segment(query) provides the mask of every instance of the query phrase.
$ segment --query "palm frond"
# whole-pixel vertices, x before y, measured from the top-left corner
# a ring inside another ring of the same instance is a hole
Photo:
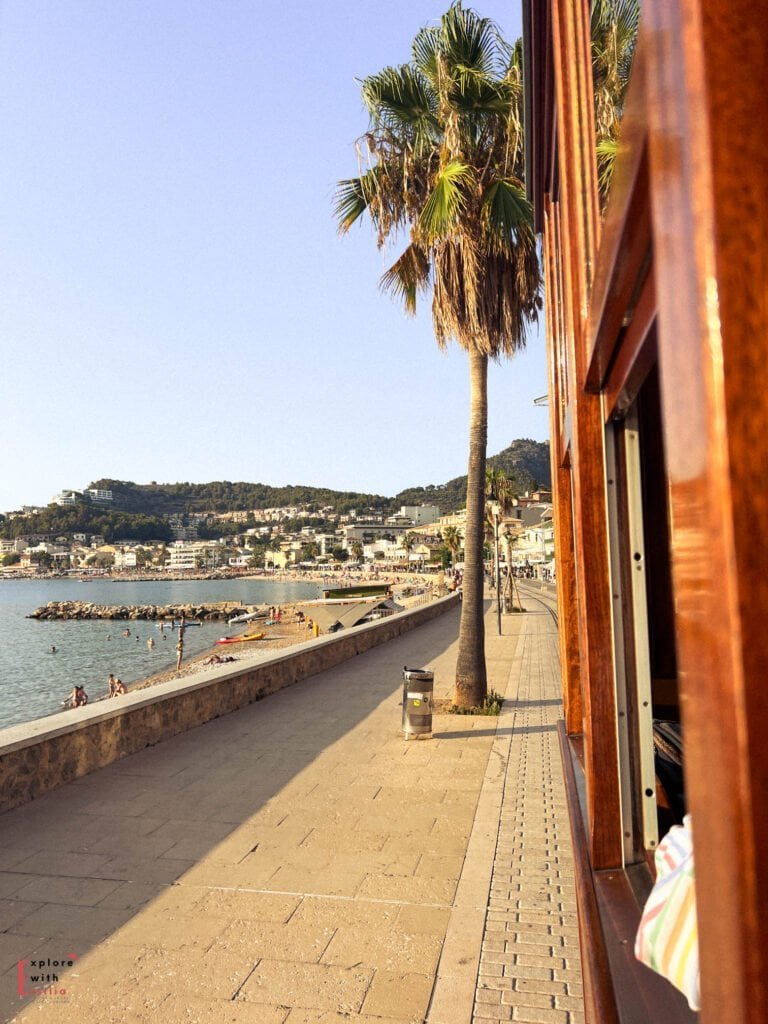
[[[486,191],[482,199],[481,214],[483,222],[495,251],[504,251],[512,248],[519,233],[532,230],[533,212],[521,183],[509,178],[495,180]]]
[[[461,67],[456,69],[455,81],[448,93],[449,101],[463,113],[484,114],[497,114],[504,115],[508,113],[515,98],[511,85],[505,81],[496,81],[469,68]]]
[[[408,65],[387,68],[364,79],[362,83],[362,95],[373,126],[385,126],[395,131],[427,132],[438,127],[435,115],[437,105],[435,96],[427,80],[419,70]]]
[[[596,148],[598,173],[598,186],[601,197],[605,202],[609,192],[619,146],[618,140],[608,139],[598,143]]]
[[[489,19],[479,16],[475,11],[464,9],[459,1],[453,4],[441,19],[441,52],[445,59],[450,73],[460,67],[490,76],[498,76],[502,70],[500,65],[504,57],[500,34],[495,24]]]
[[[428,254],[417,244],[412,243],[382,277],[379,282],[382,289],[389,292],[402,300],[408,315],[415,315],[418,292],[424,292],[430,287],[431,267]]]
[[[432,191],[421,212],[418,222],[419,233],[427,242],[448,235],[456,225],[459,217],[467,202],[467,191],[475,181],[472,169],[466,164],[456,161],[451,161],[441,168],[436,178]]]
[[[417,34],[412,45],[412,59],[415,66],[427,80],[433,89],[437,89],[438,81],[438,55],[441,36],[440,29],[436,26],[425,26]]]
[[[355,222],[364,214],[368,207],[368,194],[362,177],[343,180],[338,182],[335,195],[334,216],[338,223],[339,233],[346,233]]]

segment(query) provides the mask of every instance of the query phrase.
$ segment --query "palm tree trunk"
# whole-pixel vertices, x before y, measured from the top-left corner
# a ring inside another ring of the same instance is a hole
[[[459,707],[481,706],[487,695],[487,681],[484,644],[483,557],[485,506],[485,473],[487,434],[487,356],[470,349],[469,354],[470,384],[470,413],[469,454],[467,490],[467,515],[464,544],[465,552],[463,591],[454,701]]]

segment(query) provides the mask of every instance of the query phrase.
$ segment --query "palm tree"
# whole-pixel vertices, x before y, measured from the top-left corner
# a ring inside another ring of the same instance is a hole
[[[595,120],[597,144],[598,181],[601,203],[604,207],[607,198],[619,143],[619,132],[625,96],[629,80],[638,32],[640,8],[639,0],[593,0],[591,20],[591,42],[595,104]]]
[[[363,545],[360,540],[353,540],[350,546],[353,555],[356,561],[361,561],[363,554]]]
[[[410,558],[410,552],[416,544],[416,536],[411,532],[407,532],[402,539],[402,546],[406,553],[406,567],[409,568]]]
[[[487,361],[516,353],[525,343],[526,329],[540,308],[541,281],[531,214],[523,186],[522,46],[507,46],[494,23],[455,2],[436,24],[421,29],[412,45],[412,62],[365,78],[361,85],[370,123],[359,148],[367,153],[368,167],[358,177],[338,183],[335,214],[344,233],[366,212],[371,218],[380,247],[407,233],[407,246],[382,278],[382,287],[404,302],[407,313],[415,314],[418,294],[431,293],[433,327],[440,348],[453,339],[468,352],[470,384],[470,418],[464,584],[454,702],[463,707],[481,704],[487,693],[483,612],[483,535],[487,413]]]
[[[459,530],[456,526],[449,525],[444,528],[443,533],[443,541],[451,553],[452,563],[455,567],[456,557],[461,547],[461,534]]]

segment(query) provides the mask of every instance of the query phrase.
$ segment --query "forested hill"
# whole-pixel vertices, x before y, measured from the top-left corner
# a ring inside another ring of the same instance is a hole
[[[466,476],[461,476],[440,485],[421,486],[405,489],[393,497],[297,485],[278,487],[257,483],[219,481],[203,484],[182,483],[174,484],[137,484],[118,480],[102,479],[91,483],[89,487],[113,490],[115,509],[152,516],[201,512],[221,512],[272,507],[312,505],[318,509],[328,507],[342,513],[354,509],[360,512],[371,507],[396,512],[402,504],[437,504],[444,513],[463,508],[466,502]],[[550,488],[549,443],[518,438],[506,448],[488,459],[488,465],[503,470],[512,482],[515,492],[519,494],[541,487]]]
[[[514,441],[505,449],[487,460],[489,467],[503,470],[512,483],[514,492],[519,495],[541,488],[549,489],[551,485],[550,454],[549,442],[539,442],[528,439],[519,439]],[[397,497],[397,504],[437,504],[444,513],[463,508],[466,503],[467,476],[463,475],[440,485],[411,488],[401,492]]]
[[[208,512],[224,512],[288,506],[307,506],[315,512],[328,507],[342,514],[355,508],[360,514],[371,508],[390,513],[398,511],[401,505],[436,504],[445,513],[465,507],[467,477],[462,475],[444,484],[408,488],[393,497],[296,485],[273,487],[259,483],[218,481],[209,483],[141,484],[104,478],[92,482],[88,487],[113,491],[113,502],[108,505],[92,503],[87,496],[75,506],[51,505],[37,514],[5,520],[0,515],[0,537],[9,538],[30,534],[51,535],[76,533],[101,534],[107,539],[168,540],[173,536],[166,516]],[[550,487],[549,444],[524,439],[514,441],[506,449],[488,459],[489,465],[504,469],[518,495],[541,486]]]
[[[157,515],[235,511],[251,509],[306,505],[311,504],[319,508],[330,507],[339,512],[372,507],[388,507],[394,500],[385,496],[298,485],[275,487],[259,483],[216,481],[203,484],[184,483],[168,484],[139,484],[105,478],[92,483],[88,487],[112,490],[115,508],[129,512]]]

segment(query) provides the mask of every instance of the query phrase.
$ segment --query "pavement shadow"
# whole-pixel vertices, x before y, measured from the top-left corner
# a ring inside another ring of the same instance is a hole
[[[497,729],[479,729],[460,731],[440,732],[440,740],[453,739],[463,739],[485,735],[501,736],[514,734],[515,732],[520,733],[531,734],[551,732],[556,732],[556,725],[534,725],[530,726],[508,727],[501,727]]]
[[[356,758],[363,765],[376,758],[382,744],[381,718],[366,721],[383,704],[391,715],[392,737],[398,737],[403,665],[433,666],[457,639],[459,616],[458,607],[400,637],[260,701],[132,755],[1,816],[0,835],[0,1019],[11,1020],[31,1001],[16,999],[17,962],[32,959],[59,959],[72,953],[79,959],[119,932],[119,942],[142,944],[139,918],[144,910],[160,902],[170,914],[181,914],[181,940],[192,887],[201,899],[206,887],[267,887],[271,862],[263,852],[286,836],[296,845],[311,828],[302,825],[302,807],[312,806],[313,794],[302,790],[302,772],[325,753],[330,773],[338,762],[353,789]],[[336,806],[322,793],[324,821],[341,833],[350,826],[343,806]],[[403,756],[418,759],[421,744],[403,744]],[[293,802],[275,798],[289,790]],[[338,741],[352,737],[341,749]]]

